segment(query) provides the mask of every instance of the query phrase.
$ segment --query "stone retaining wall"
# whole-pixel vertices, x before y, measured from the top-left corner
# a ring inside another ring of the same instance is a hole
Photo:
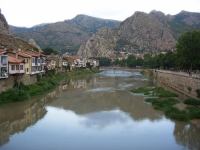
[[[16,78],[18,82],[21,82],[25,84],[25,85],[32,84],[36,82],[37,82],[37,80],[36,75],[29,75],[23,74],[25,75],[9,75],[9,77],[5,79],[0,79],[0,93],[2,93],[2,92],[7,90],[13,87],[14,83],[14,81]]]
[[[172,73],[160,70],[153,70],[153,75],[156,79],[162,83],[163,83],[181,92],[186,94],[191,97],[197,98],[196,89],[200,89],[200,79],[190,77],[186,76],[184,76]],[[187,90],[190,88],[191,88],[191,91]]]

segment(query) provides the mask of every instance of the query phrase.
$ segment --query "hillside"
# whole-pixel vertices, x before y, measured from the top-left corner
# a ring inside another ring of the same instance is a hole
[[[78,51],[78,55],[81,55],[85,57],[102,57],[100,56],[115,58],[117,52],[122,51],[130,53],[138,54],[142,54],[147,53],[156,54],[161,52],[165,52],[169,50],[175,49],[175,44],[180,34],[188,30],[200,29],[200,13],[194,13],[183,11],[178,14],[173,16],[171,15],[166,15],[159,11],[154,10],[148,14],[143,12],[135,12],[133,15],[122,22],[119,25],[112,29],[107,27],[100,30],[89,39],[86,43],[82,44]]]
[[[10,29],[5,17],[3,16],[5,15],[1,14],[1,9],[0,12],[0,49],[18,49],[20,48],[25,50],[30,49],[34,49],[34,46],[33,46],[29,44],[27,44],[29,43],[18,38],[14,38],[11,34],[10,36]]]
[[[5,34],[10,34],[10,29],[5,17],[3,16],[5,15],[1,14],[1,8],[0,10],[0,33]]]
[[[10,25],[11,32],[13,36],[18,37],[26,41],[29,41],[29,39],[34,39],[38,45],[42,48],[49,47],[56,49],[63,50],[65,51],[66,49],[71,50],[69,49],[74,50],[74,49],[78,50],[79,46],[85,42],[95,33],[101,28],[107,26],[112,28],[113,27],[120,23],[119,21],[110,20],[97,18],[84,15],[77,15],[76,17],[70,20],[66,20],[62,22],[58,22],[49,24],[45,24],[37,26],[35,26],[31,28],[22,28],[11,26]]]

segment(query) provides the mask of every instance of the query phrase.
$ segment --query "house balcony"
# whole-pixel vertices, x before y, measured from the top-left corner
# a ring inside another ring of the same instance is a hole
[[[8,74],[24,74],[25,72],[25,70],[13,70],[8,72],[10,73]]]
[[[6,75],[1,75],[0,73],[0,79],[7,78],[8,78],[8,77],[7,73]]]
[[[41,70],[38,72],[42,73],[45,73],[45,70]]]

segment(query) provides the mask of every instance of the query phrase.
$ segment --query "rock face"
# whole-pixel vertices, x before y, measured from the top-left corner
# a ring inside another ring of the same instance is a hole
[[[31,28],[22,28],[11,26],[10,25],[11,31],[11,33],[16,37],[18,37],[26,41],[30,39],[34,39],[38,45],[42,48],[49,47],[56,49],[60,49],[60,50],[64,49],[68,46],[80,45],[84,43],[95,33],[100,29],[103,27],[107,26],[109,27],[113,27],[120,23],[119,21],[103,19],[88,16],[84,15],[77,15],[76,17],[70,20],[66,20],[62,22],[58,22],[49,24],[44,24],[39,26],[35,26]]]
[[[14,36],[4,34],[0,34],[0,49],[17,49],[30,50],[35,48],[27,42],[18,38],[12,37]]]
[[[8,24],[5,18],[1,13],[1,9],[0,12],[0,49],[20,49],[27,50],[34,49],[35,46],[36,48],[40,49],[33,44],[32,45],[28,44],[29,43],[21,39],[13,37],[14,36],[10,35],[10,29]]]
[[[100,30],[95,34],[84,44],[79,48],[78,55],[82,55],[84,57],[97,57],[102,56],[109,57],[113,57],[117,51],[123,51],[135,53],[135,54],[140,53],[140,54],[149,53],[154,54],[169,50],[174,49],[178,36],[182,33],[188,30],[195,29],[200,29],[200,13],[192,13],[184,11],[174,16],[168,15],[167,16],[163,13],[158,11],[153,11],[148,14],[143,12],[135,12],[132,16],[128,18],[113,29],[109,28],[104,28]]]
[[[8,24],[3,14],[1,14],[1,8],[0,11],[0,33],[3,34],[10,34],[10,29]]]
[[[34,40],[35,39],[30,39],[28,43],[39,50],[39,52],[42,52],[42,49],[38,46]]]

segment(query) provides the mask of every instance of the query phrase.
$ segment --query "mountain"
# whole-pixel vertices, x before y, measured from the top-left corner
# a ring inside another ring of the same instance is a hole
[[[10,32],[10,28],[6,20],[6,19],[2,13],[1,15],[1,9],[0,12],[0,49],[22,49],[26,50],[28,49],[32,49],[36,48],[36,47],[29,44],[25,41],[18,38],[13,37]]]
[[[101,29],[95,34],[85,43],[81,45],[77,54],[86,57],[102,57],[100,56],[115,58],[117,53],[120,51],[124,51],[129,53],[138,54],[142,54],[147,53],[156,54],[161,52],[165,52],[169,50],[175,49],[175,45],[180,34],[188,30],[200,29],[200,13],[195,13],[183,11],[176,15],[166,15],[162,12],[153,10],[149,14],[142,12],[135,12],[133,15],[122,22],[117,26],[113,28],[106,27]]]
[[[18,37],[26,41],[30,39],[34,39],[38,45],[42,48],[49,47],[56,49],[64,50],[72,48],[73,49],[74,48],[78,50],[79,46],[85,42],[95,33],[101,28],[107,26],[112,28],[120,23],[119,21],[104,19],[97,18],[84,15],[77,15],[76,17],[70,20],[66,20],[62,22],[60,22],[45,24],[39,26],[35,26],[31,28],[22,28],[18,27],[10,26],[11,32],[15,37]]]
[[[6,35],[10,34],[10,29],[8,24],[3,14],[1,14],[1,8],[0,11],[0,33],[4,34],[8,34]]]

